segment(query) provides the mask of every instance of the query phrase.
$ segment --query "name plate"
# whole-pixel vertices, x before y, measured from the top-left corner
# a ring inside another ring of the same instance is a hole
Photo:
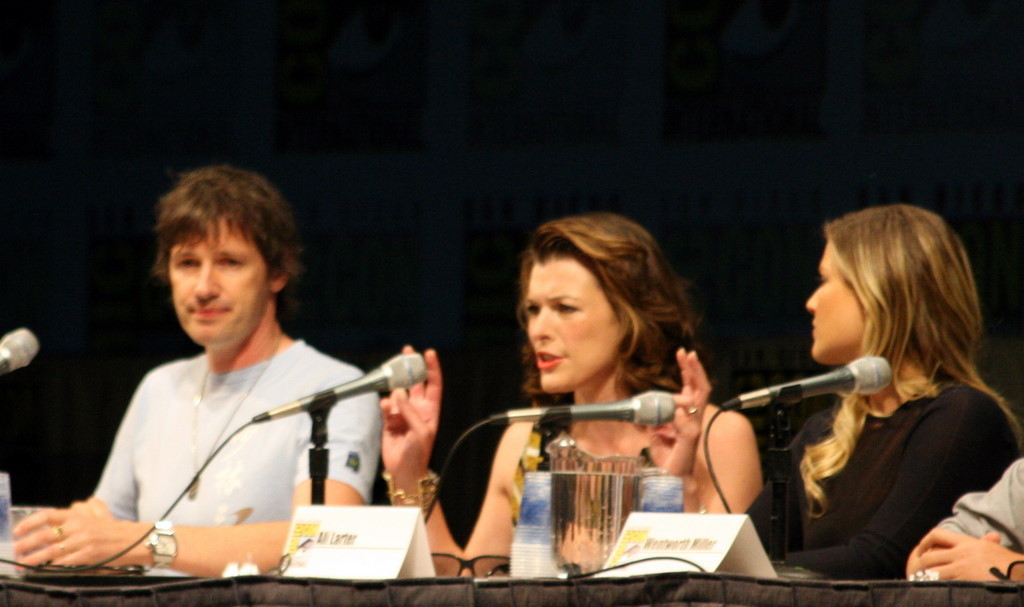
[[[356,579],[388,579],[404,577],[433,577],[435,573],[428,545],[422,513],[418,507],[370,506],[302,506],[296,509],[285,545],[282,563],[284,576]]]
[[[724,572],[763,577],[778,577],[757,535],[749,516],[742,514],[703,514],[632,512],[627,520],[616,544],[604,567],[625,566],[605,572],[600,576],[621,576],[676,571]]]

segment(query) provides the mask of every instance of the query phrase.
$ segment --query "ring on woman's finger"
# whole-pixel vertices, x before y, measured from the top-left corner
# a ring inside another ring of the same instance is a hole
[[[931,569],[922,569],[924,570],[919,570],[912,574],[908,578],[909,581],[937,581],[941,579],[938,571]]]
[[[66,548],[64,544],[62,543],[60,544],[58,544],[58,548],[62,555],[66,554]]]
[[[690,415],[694,415],[700,410],[696,407],[693,407],[689,409],[688,408],[687,413]]]
[[[54,526],[53,531],[54,535],[57,540],[61,539],[64,535],[64,534],[63,530],[61,526]]]

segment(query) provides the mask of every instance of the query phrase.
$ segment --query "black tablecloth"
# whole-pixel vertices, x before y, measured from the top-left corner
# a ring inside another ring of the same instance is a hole
[[[951,607],[1024,606],[1024,586],[1007,583],[933,582],[836,582],[777,580],[711,574],[676,573],[620,578],[561,580],[510,579],[472,580],[464,578],[446,578],[378,581],[357,581],[269,577],[201,578],[174,580],[74,577],[0,580],[0,605],[151,606],[193,605],[207,607],[234,605],[283,606],[313,606],[336,605],[375,607],[438,606],[551,607],[569,605],[584,607],[616,606],[757,606],[872,607],[930,605]]]

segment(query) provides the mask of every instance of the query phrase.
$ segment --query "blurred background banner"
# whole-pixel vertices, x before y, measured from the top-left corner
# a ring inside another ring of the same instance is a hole
[[[820,139],[824,130],[823,100],[826,92],[827,67],[831,56],[828,52],[828,3],[790,1],[692,2],[671,0],[666,3],[664,89],[665,93],[664,130],[666,141],[716,141]]]
[[[1024,17],[1024,4],[1002,0],[980,2],[945,0],[894,2],[887,0],[866,0],[864,15],[863,113],[865,133],[884,135],[908,135],[928,133],[997,133],[1020,134],[1024,128],[1024,115],[1020,102],[1024,87],[1024,76],[1017,67],[1016,52],[1011,50],[1017,43],[1018,27]]]
[[[50,157],[49,132],[54,120],[55,93],[57,84],[57,49],[54,1],[42,0],[38,2],[4,2],[0,22],[0,117],[0,160],[42,160]]]
[[[364,0],[344,2],[279,1],[276,6],[275,111],[274,150],[279,153],[325,154],[420,150],[423,144],[422,131],[428,72],[428,23],[425,0],[395,1]]]
[[[935,209],[959,231],[972,255],[991,338],[983,354],[983,371],[1020,408],[1024,386],[1024,183],[1019,155],[1024,121],[1023,2],[952,0],[657,0],[350,0],[95,0],[84,2],[5,0],[0,11],[0,333],[25,325],[38,334],[42,350],[30,367],[0,378],[0,470],[10,471],[15,501],[63,504],[91,493],[132,390],[149,367],[198,350],[179,329],[165,290],[151,281],[153,205],[177,171],[223,161],[265,173],[294,205],[304,239],[307,271],[300,283],[300,311],[287,330],[327,352],[371,369],[405,345],[439,348],[445,371],[445,405],[438,458],[465,427],[493,412],[524,406],[519,389],[521,332],[515,317],[519,255],[531,230],[548,218],[594,210],[618,211],[641,222],[658,238],[680,273],[692,280],[705,317],[717,398],[821,372],[809,357],[810,319],[803,305],[816,283],[823,221],[864,205],[903,201]],[[467,499],[445,503],[457,535],[467,532],[485,479],[497,431],[470,440],[450,483]],[[799,416],[825,404],[817,398],[797,410]]]

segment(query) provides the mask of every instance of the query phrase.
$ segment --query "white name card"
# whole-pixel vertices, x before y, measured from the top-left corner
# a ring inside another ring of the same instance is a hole
[[[763,577],[778,577],[764,549],[748,516],[744,514],[697,514],[633,512],[626,521],[618,541],[605,564],[606,568],[621,565],[626,566],[603,573],[602,576],[618,576],[677,571],[691,571],[724,572]]]
[[[283,565],[287,565],[282,573],[286,576],[356,579],[389,579],[403,577],[433,577],[435,573],[429,549],[421,510],[417,507],[371,506],[301,506],[296,510],[284,548]]]

